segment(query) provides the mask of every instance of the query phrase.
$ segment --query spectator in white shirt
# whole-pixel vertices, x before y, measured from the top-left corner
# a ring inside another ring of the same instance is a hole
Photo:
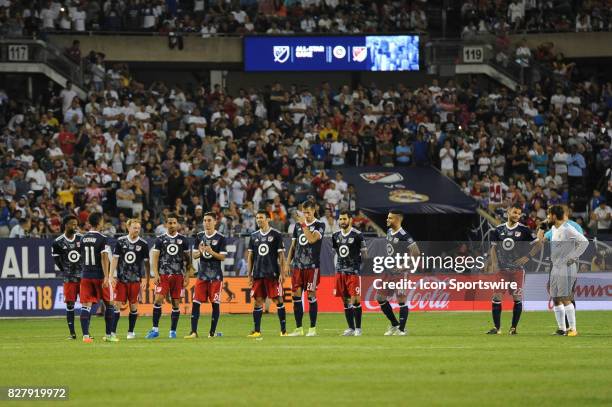
[[[31,168],[27,171],[26,176],[26,181],[30,182],[30,187],[36,194],[40,194],[47,183],[46,175],[44,171],[40,169],[38,163],[34,161]]]
[[[606,204],[606,202],[602,200],[597,208],[593,212],[591,216],[591,224],[595,227],[594,223],[596,222],[597,232],[598,234],[603,233],[608,233],[612,225],[612,208]]]
[[[468,143],[464,141],[463,147],[457,154],[458,167],[457,167],[458,177],[465,178],[469,178],[471,171],[471,166],[474,162],[474,156]]]
[[[71,13],[72,24],[75,31],[81,32],[85,31],[85,23],[87,18],[87,14],[83,8],[82,4],[79,4],[77,8]]]
[[[330,184],[329,188],[325,191],[323,198],[327,203],[329,207],[335,209],[338,204],[341,200],[343,196],[343,195],[340,191],[336,189],[336,187],[334,183],[330,183]]]
[[[448,140],[444,142],[444,147],[440,151],[439,155],[441,162],[441,173],[446,176],[450,178],[454,178],[454,159],[457,153],[451,147],[450,143]]]
[[[563,178],[567,178],[568,166],[569,154],[565,152],[563,145],[559,145],[556,153],[553,158],[553,162],[555,166],[555,170],[556,174]]]
[[[77,92],[72,89],[72,84],[71,80],[66,82],[66,87],[60,93],[59,97],[61,98],[62,102],[62,112],[64,113],[70,108],[75,97],[78,97]]]

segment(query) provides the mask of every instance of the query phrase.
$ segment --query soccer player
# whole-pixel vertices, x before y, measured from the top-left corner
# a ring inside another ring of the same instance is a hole
[[[406,304],[407,294],[405,290],[396,290],[382,289],[377,291],[376,298],[382,311],[391,324],[383,335],[388,336],[403,336],[407,335],[406,326],[408,318],[409,312],[408,304]],[[394,209],[389,212],[387,218],[387,226],[389,227],[386,238],[387,242],[386,249],[389,256],[396,255],[394,254],[408,249],[412,257],[420,256],[419,249],[417,244],[411,236],[402,228],[403,216],[402,212]],[[399,307],[399,320],[396,318],[389,300],[392,296],[396,297]],[[396,278],[401,271],[399,270],[391,270],[390,278]],[[407,277],[407,273],[403,273],[403,277]]]
[[[271,299],[276,305],[281,330],[280,335],[287,336],[286,327],[286,313],[283,301],[283,282],[285,278],[284,272],[285,268],[284,260],[284,245],[281,233],[277,230],[270,227],[268,211],[261,210],[256,213],[256,222],[259,228],[256,232],[251,234],[247,257],[247,272],[251,289],[251,295],[255,300],[253,312],[254,330],[247,336],[253,338],[261,337],[261,323],[263,308],[266,298]]]
[[[105,316],[106,334],[103,338],[104,341],[117,342],[117,338],[111,336],[114,312],[111,300],[109,269],[110,248],[108,238],[99,231],[103,226],[102,214],[94,212],[89,215],[88,221],[91,227],[90,231],[82,235],[80,250],[82,262],[82,276],[80,284],[80,298],[82,305],[80,320],[83,333],[83,342],[88,343],[94,342],[89,333],[89,328],[91,316],[91,305],[101,300],[105,303]]]
[[[155,293],[152,322],[153,326],[146,335],[145,339],[153,339],[159,337],[159,322],[162,312],[162,304],[167,295],[170,295],[172,307],[171,320],[171,328],[169,334],[169,339],[176,339],[176,330],[180,315],[179,304],[183,291],[187,286],[189,282],[188,272],[191,261],[191,251],[186,237],[178,232],[179,225],[177,215],[171,213],[167,215],[165,224],[167,232],[157,237],[151,252],[151,267],[154,275]]]
[[[306,289],[309,303],[310,328],[306,336],[316,336],[316,325],[318,309],[316,290],[320,280],[320,258],[322,239],[325,229],[325,224],[315,219],[315,204],[309,200],[302,204],[303,214],[298,213],[286,264],[287,274],[292,266],[292,292],[294,307],[294,315],[296,323],[296,330],[288,336],[304,336],[302,324],[303,314],[302,293]]]
[[[554,205],[548,208],[548,222],[552,225],[551,254],[552,267],[550,275],[549,292],[554,304],[553,310],[558,324],[558,330],[554,333],[558,335],[577,336],[575,308],[571,302],[573,289],[577,278],[578,266],[577,262],[588,246],[588,240],[580,233],[566,222],[563,208],[559,205]],[[569,323],[569,328],[566,332],[565,316]]]
[[[507,222],[496,227],[491,235],[491,272],[501,272],[503,276],[519,271],[524,274],[524,266],[529,260],[528,255],[530,248],[527,242],[533,241],[535,237],[530,228],[518,222],[522,216],[522,207],[518,204],[514,204],[507,209]],[[494,327],[486,333],[490,335],[501,334],[502,293],[494,293],[492,300],[492,316]],[[511,291],[514,301],[511,327],[509,331],[509,335],[516,335],[518,325],[522,311],[522,289]],[[513,280],[509,276],[506,281]]]
[[[348,328],[343,332],[342,336],[362,336],[361,326],[362,312],[360,303],[361,287],[361,283],[360,272],[363,258],[365,258],[366,246],[361,232],[352,227],[352,217],[349,211],[343,210],[339,216],[339,225],[341,230],[333,234],[332,239],[332,246],[336,253],[336,280],[334,292],[335,296],[343,299],[346,320],[348,324]]]
[[[52,247],[52,256],[55,264],[60,271],[63,277],[63,283],[64,301],[66,304],[66,317],[70,335],[67,339],[76,340],[76,335],[74,325],[74,307],[79,290],[81,274],[80,249],[82,235],[77,233],[78,221],[75,216],[71,215],[64,217],[62,224],[63,234],[54,240]]]
[[[137,219],[129,219],[127,222],[128,234],[119,238],[116,243],[111,262],[110,273],[111,277],[116,276],[113,282],[114,304],[115,309],[113,325],[111,336],[116,336],[117,328],[120,317],[120,307],[128,302],[130,308],[127,340],[136,338],[134,330],[138,315],[138,301],[141,289],[147,289],[149,281],[149,244],[139,236],[141,228],[141,222]],[[146,273],[146,280],[141,279]]]
[[[197,331],[200,312],[200,306],[202,302],[210,301],[212,308],[212,312],[211,323],[208,338],[214,338],[216,329],[220,314],[220,307],[223,278],[222,263],[225,259],[227,254],[226,249],[226,241],[225,236],[220,233],[215,229],[217,221],[215,214],[211,212],[207,212],[204,216],[203,221],[204,231],[196,234],[192,253],[194,259],[199,259],[197,279],[195,286],[192,306],[191,323],[191,333],[183,338],[188,339],[193,339],[198,337]]]

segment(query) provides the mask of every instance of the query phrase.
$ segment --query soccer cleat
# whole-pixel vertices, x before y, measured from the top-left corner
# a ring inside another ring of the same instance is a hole
[[[384,336],[393,336],[399,329],[399,327],[397,326],[390,326],[384,334]]]
[[[286,332],[280,332],[280,336],[282,337],[286,337],[290,335]]]
[[[578,334],[576,330],[571,328],[567,331],[566,336],[570,337],[574,337],[578,336]]]
[[[159,337],[159,332],[152,329],[146,334],[145,339],[154,339]]]
[[[566,336],[566,331],[559,329],[554,333],[551,335],[558,336]]]
[[[511,327],[509,331],[509,335],[517,335],[518,333],[516,327]]]
[[[192,333],[186,336],[184,336],[184,339],[194,339],[198,338],[198,334],[196,332],[192,332]]]
[[[136,339],[136,336],[134,332],[128,332],[126,338],[127,339],[129,340]]]
[[[169,334],[169,339],[175,339],[177,338],[176,331],[170,331]]]
[[[354,334],[354,336],[362,336],[362,332],[361,328],[356,328]]]
[[[103,339],[104,342],[111,342],[115,343],[120,341],[119,340],[115,335],[106,335],[108,336],[104,336]]]
[[[216,335],[211,335],[209,332],[208,337],[210,339],[215,338]]]
[[[309,328],[308,333],[304,336],[311,337],[317,336],[316,327],[313,327]]]
[[[252,338],[257,338],[262,337],[262,336],[261,332],[256,331],[252,331],[247,337]]]
[[[408,334],[406,330],[402,330],[398,329],[393,335],[394,336],[407,336],[407,334]]]
[[[496,328],[493,328],[486,332],[487,335],[500,335],[502,331]]]
[[[65,339],[69,340],[76,340],[76,334],[71,334],[70,336]]]
[[[93,338],[89,337],[83,337],[82,341],[85,343],[93,343]]]
[[[349,329],[345,329],[343,333],[339,336],[355,336],[355,330],[348,328]]]
[[[298,327],[300,328],[296,328],[293,333],[288,334],[288,336],[293,337],[300,336],[304,336],[304,332],[303,327]]]

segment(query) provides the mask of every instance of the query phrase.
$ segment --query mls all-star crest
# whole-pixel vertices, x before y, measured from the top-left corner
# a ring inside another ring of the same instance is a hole
[[[362,46],[357,46],[352,48],[352,53],[353,61],[358,62],[362,62],[366,59],[367,55],[367,48]]]
[[[274,62],[281,63],[281,64],[286,62],[289,58],[290,54],[290,47],[288,46],[274,46],[273,49]]]
[[[367,172],[365,173],[361,173],[360,177],[366,181],[372,184],[377,183],[395,183],[403,181],[403,177],[400,173],[394,172]]]

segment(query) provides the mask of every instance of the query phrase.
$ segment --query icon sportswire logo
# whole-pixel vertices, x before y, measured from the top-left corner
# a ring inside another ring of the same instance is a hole
[[[289,58],[290,54],[290,47],[288,46],[274,46],[273,48],[274,62],[280,63],[282,64],[286,62]]]

